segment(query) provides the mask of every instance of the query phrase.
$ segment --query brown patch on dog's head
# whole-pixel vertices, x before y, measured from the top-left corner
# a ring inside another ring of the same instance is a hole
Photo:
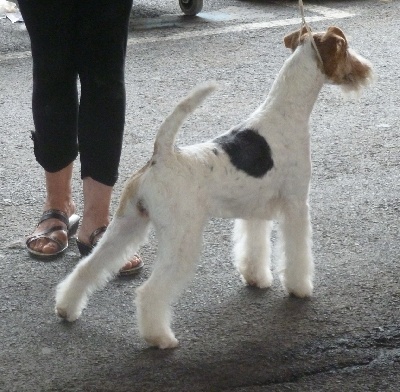
[[[347,39],[341,29],[332,25],[324,32],[311,33],[323,63],[319,65],[331,83],[339,85],[346,90],[358,90],[362,87],[370,83],[372,76],[372,68],[369,62],[349,48]],[[285,46],[293,51],[301,44],[310,39],[307,29],[304,27],[300,30],[291,33],[284,37],[284,42]]]

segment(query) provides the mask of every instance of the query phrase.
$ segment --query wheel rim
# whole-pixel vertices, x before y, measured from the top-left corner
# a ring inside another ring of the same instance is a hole
[[[179,0],[179,4],[181,8],[181,9],[186,15],[193,16],[200,12],[203,6],[203,0]]]

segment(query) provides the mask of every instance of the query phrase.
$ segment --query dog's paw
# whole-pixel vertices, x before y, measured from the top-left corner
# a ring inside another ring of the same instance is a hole
[[[83,286],[77,285],[72,278],[72,273],[69,277],[60,283],[57,287],[55,295],[55,311],[56,315],[70,322],[74,321],[79,318],[81,314],[87,303],[88,298]]]
[[[78,295],[74,295],[63,290],[61,285],[59,287],[56,294],[56,300],[55,311],[56,315],[70,322],[74,321],[79,318],[86,304],[86,299],[84,296],[83,298]],[[73,294],[77,294],[76,292]]]
[[[299,298],[306,298],[311,297],[313,289],[313,285],[311,281],[312,280],[307,279],[307,280],[288,283],[288,281],[284,282],[284,286],[287,291],[289,294]]]
[[[155,336],[149,336],[145,335],[143,336],[145,340],[150,346],[154,346],[159,348],[162,349],[168,349],[177,347],[179,345],[179,341],[177,340],[172,332],[168,333],[170,334]]]
[[[57,316],[70,322],[72,322],[76,320],[80,317],[81,313],[81,311],[73,311],[66,306],[56,305],[55,310],[55,312]]]
[[[256,272],[256,271],[243,270],[239,270],[241,274],[242,281],[246,284],[250,286],[257,287],[263,289],[270,288],[272,284],[273,280],[272,272],[268,269],[264,269],[264,270]]]

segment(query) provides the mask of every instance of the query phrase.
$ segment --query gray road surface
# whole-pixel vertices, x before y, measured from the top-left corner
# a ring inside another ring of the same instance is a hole
[[[313,174],[311,200],[316,277],[314,296],[309,300],[287,298],[277,278],[271,290],[258,290],[244,287],[232,265],[230,237],[232,222],[214,219],[207,227],[204,237],[204,248],[195,278],[176,304],[173,327],[181,343],[178,349],[165,351],[149,348],[138,336],[135,328],[134,289],[149,277],[157,246],[153,236],[142,251],[146,266],[142,274],[135,279],[115,279],[93,296],[81,319],[73,324],[60,323],[53,311],[55,286],[78,262],[78,252],[74,243],[58,261],[45,263],[31,259],[24,249],[23,238],[31,232],[40,214],[44,194],[42,173],[34,160],[31,140],[31,61],[27,34],[23,27],[0,18],[0,391],[233,391],[237,392],[330,391],[400,391],[400,273],[399,216],[400,212],[399,157],[399,67],[400,51],[398,28],[400,1],[361,1],[318,1],[306,12],[315,30],[334,24],[344,29],[353,47],[373,62],[377,76],[376,83],[357,100],[345,101],[337,88],[328,86],[323,89],[312,115],[312,148]],[[157,128],[178,99],[199,82],[215,78],[221,87],[185,125],[179,136],[179,143],[186,144],[207,140],[235,125],[259,105],[288,54],[282,43],[283,35],[298,25],[290,25],[298,15],[295,1],[205,0],[204,13],[193,19],[182,18],[176,0],[143,1],[134,4],[127,60],[127,80],[128,102],[121,172],[113,200],[114,210],[124,180],[148,160]],[[74,195],[79,206],[82,200],[78,164],[74,176]]]

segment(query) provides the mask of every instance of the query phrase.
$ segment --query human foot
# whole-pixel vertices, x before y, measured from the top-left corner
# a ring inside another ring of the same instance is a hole
[[[56,209],[47,209],[42,215],[36,228],[33,234],[26,238],[26,245],[28,252],[38,257],[46,258],[58,255],[67,249],[68,245],[68,239],[75,235],[77,231],[80,219],[79,216],[73,213],[69,215],[63,211]]]
[[[72,236],[76,233],[79,222],[79,217],[75,215],[76,208],[72,198],[71,180],[73,169],[73,162],[59,171],[55,172],[49,172],[45,171],[46,193],[46,198],[43,210],[44,212],[33,234],[28,237],[26,241],[27,250],[32,254],[43,257],[48,257],[57,255],[64,251],[68,245],[68,238]]]
[[[138,254],[136,254],[129,260],[128,260],[120,270],[119,273],[120,276],[126,276],[133,275],[139,272],[143,268],[144,264],[142,260]]]

